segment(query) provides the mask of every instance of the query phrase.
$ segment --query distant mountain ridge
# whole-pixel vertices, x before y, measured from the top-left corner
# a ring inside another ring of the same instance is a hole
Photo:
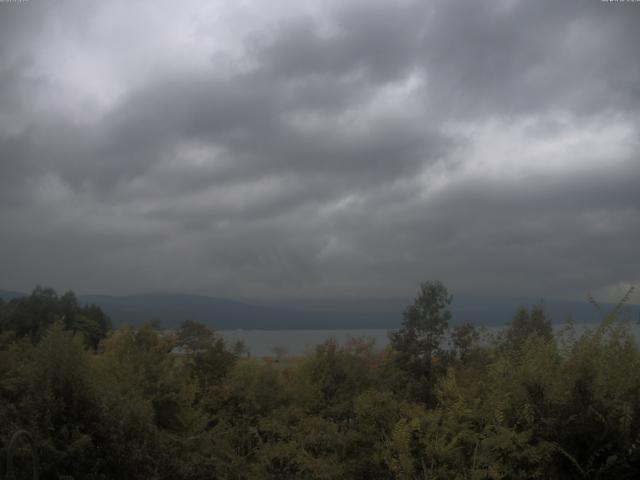
[[[109,315],[116,326],[128,325],[138,325],[150,320],[159,320],[163,328],[174,328],[187,319],[199,321],[217,330],[252,329],[282,330],[287,329],[394,329],[400,326],[404,309],[413,299],[310,300],[274,301],[240,301],[188,294],[150,293],[145,294],[122,296],[100,295],[78,295],[81,304],[97,304]],[[538,304],[540,300],[527,297],[489,297],[460,295],[455,297],[452,306],[453,324],[469,322],[481,325],[504,325],[510,321],[518,307]],[[561,323],[570,315],[578,323],[593,323],[600,319],[597,311],[587,302],[552,299],[544,299],[544,309],[556,324]],[[0,297],[6,300],[28,295],[20,292],[0,290]],[[640,319],[640,305],[628,305],[627,310],[634,319]],[[605,311],[614,307],[610,304],[601,304]]]
[[[0,299],[2,299],[6,301],[10,300],[14,298],[18,298],[23,297],[28,295],[27,293],[15,291],[4,290],[0,290]]]

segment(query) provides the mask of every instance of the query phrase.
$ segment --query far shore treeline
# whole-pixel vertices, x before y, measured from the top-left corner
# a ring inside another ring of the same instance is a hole
[[[111,320],[99,306],[82,304],[71,291],[59,296],[53,289],[38,287],[28,296],[0,301],[0,460],[0,478],[4,477],[6,442],[15,430],[26,429],[35,435],[42,479],[190,479],[362,479],[632,479],[640,472],[640,351],[624,308],[628,295],[610,309],[590,300],[601,321],[579,334],[571,322],[555,332],[543,305],[518,309],[505,329],[487,338],[471,323],[456,323],[451,311],[452,296],[440,281],[421,283],[414,301],[404,308],[401,328],[390,333],[390,345],[381,352],[364,338],[342,346],[330,339],[304,357],[250,358],[243,343],[229,344],[216,332],[197,321],[186,321],[173,332],[161,331],[155,323],[113,329]],[[28,478],[28,451],[24,449],[17,460],[23,478]]]

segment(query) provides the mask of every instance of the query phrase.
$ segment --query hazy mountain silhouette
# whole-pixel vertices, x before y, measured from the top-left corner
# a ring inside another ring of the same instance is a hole
[[[183,294],[152,293],[148,294],[121,296],[99,295],[78,295],[81,304],[97,304],[111,317],[115,325],[138,325],[149,320],[159,320],[163,328],[176,328],[185,318],[202,322],[218,330],[240,329],[392,329],[400,326],[404,309],[413,299],[308,300],[281,301],[239,301],[203,296]],[[528,297],[489,297],[456,295],[452,304],[453,324],[467,322],[484,325],[503,325],[510,321],[518,307],[538,304],[541,300]],[[579,323],[596,322],[601,318],[593,306],[586,302],[551,299],[544,299],[544,308],[555,323],[561,323],[570,315]],[[28,294],[19,292],[0,290],[0,298],[7,300]],[[640,318],[640,305],[629,305],[627,310],[634,320]],[[614,308],[609,304],[601,304],[604,310]]]
[[[15,291],[4,290],[0,290],[0,299],[7,301],[11,300],[11,299],[23,297],[28,295],[27,293]]]

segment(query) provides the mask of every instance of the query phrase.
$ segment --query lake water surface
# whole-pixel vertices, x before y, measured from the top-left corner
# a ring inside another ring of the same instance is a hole
[[[238,340],[244,341],[253,357],[274,356],[274,349],[278,347],[284,347],[287,356],[297,356],[313,352],[316,346],[331,338],[335,339],[339,344],[343,345],[353,338],[369,338],[374,340],[376,348],[382,349],[389,343],[388,334],[389,330],[383,329],[363,330],[224,330],[218,332],[231,344]]]
[[[251,356],[258,357],[273,356],[276,348],[284,348],[285,356],[298,356],[313,352],[316,346],[331,338],[335,339],[339,344],[344,345],[351,339],[356,338],[372,339],[375,343],[375,349],[384,349],[389,343],[389,329],[345,329],[343,330],[223,330],[219,332],[228,343],[232,344],[238,340],[244,341],[250,352]],[[495,334],[506,327],[497,326],[483,327],[484,335],[490,335]],[[588,328],[594,328],[596,324],[575,324],[576,332],[579,333]],[[635,323],[631,325],[637,339],[640,339],[640,326]],[[556,330],[563,327],[563,325],[553,325]]]

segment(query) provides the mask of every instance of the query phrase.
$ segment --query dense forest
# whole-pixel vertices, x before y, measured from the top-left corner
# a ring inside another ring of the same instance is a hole
[[[25,428],[34,434],[40,458],[41,479],[498,479],[636,478],[640,468],[640,352],[621,307],[602,314],[602,323],[579,335],[570,321],[555,333],[542,305],[519,309],[504,332],[489,338],[470,324],[454,325],[449,308],[452,298],[443,283],[423,282],[414,301],[404,312],[402,327],[390,335],[390,346],[382,352],[364,338],[342,346],[331,340],[317,347],[314,353],[302,358],[251,358],[241,344],[228,346],[219,335],[199,323],[186,320],[177,331],[164,332],[151,322],[139,328],[112,329],[106,315],[96,306],[80,306],[72,292],[59,296],[52,289],[36,288],[29,297],[0,302],[0,448],[5,448],[11,433]],[[20,455],[25,479],[29,454],[26,448]]]

